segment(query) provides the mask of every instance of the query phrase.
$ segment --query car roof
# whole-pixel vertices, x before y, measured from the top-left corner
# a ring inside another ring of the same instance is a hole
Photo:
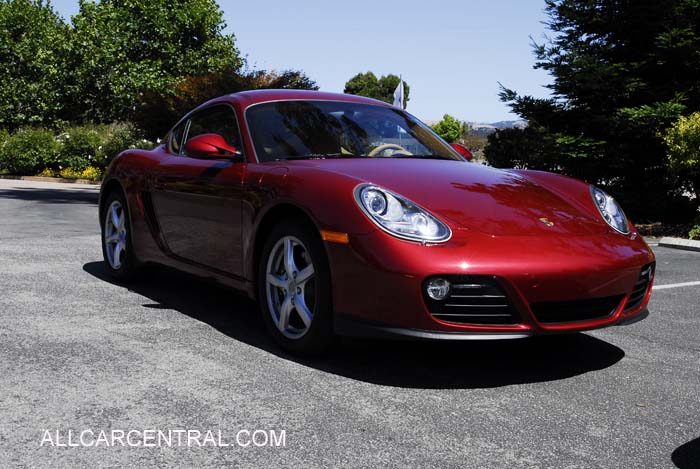
[[[378,105],[389,107],[390,105],[385,102],[365,97],[347,94],[322,92],[310,90],[278,89],[268,89],[264,90],[258,90],[244,91],[219,98],[238,102],[244,109],[252,105],[260,103],[274,101],[297,100],[313,100],[336,101],[359,103]]]

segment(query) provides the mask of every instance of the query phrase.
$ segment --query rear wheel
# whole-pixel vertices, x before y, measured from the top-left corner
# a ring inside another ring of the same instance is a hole
[[[268,330],[279,344],[287,350],[298,353],[311,353],[320,351],[328,346],[332,338],[331,281],[325,253],[322,243],[316,231],[307,225],[290,220],[282,222],[273,229],[264,246],[259,265],[258,290],[259,303]]]
[[[110,275],[119,281],[126,281],[132,279],[136,273],[137,267],[137,261],[134,255],[131,233],[131,229],[127,203],[121,191],[113,191],[107,196],[107,200],[104,206],[102,229],[102,244],[103,256],[106,268]]]

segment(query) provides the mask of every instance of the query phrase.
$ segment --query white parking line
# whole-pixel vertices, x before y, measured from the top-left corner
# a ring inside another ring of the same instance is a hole
[[[655,285],[653,286],[653,290],[657,290],[675,288],[689,286],[695,286],[700,285],[700,281],[693,281],[691,282],[686,282],[673,284],[661,285]]]

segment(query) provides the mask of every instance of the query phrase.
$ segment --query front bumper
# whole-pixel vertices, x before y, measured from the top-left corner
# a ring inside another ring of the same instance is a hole
[[[453,238],[445,245],[427,246],[396,239],[380,231],[353,236],[349,245],[327,244],[333,283],[333,296],[337,333],[344,335],[385,336],[453,340],[526,337],[531,335],[581,331],[636,321],[645,316],[653,278],[649,280],[643,299],[632,308],[626,307],[637,283],[643,266],[653,264],[655,257],[642,238],[635,233],[627,237],[614,233],[599,236],[545,237],[493,237],[456,229]],[[488,276],[497,279],[517,314],[517,320],[511,324],[484,324],[454,323],[436,318],[429,309],[423,296],[423,281],[437,275]],[[619,298],[616,308],[604,316],[581,320],[539,322],[531,305],[603,298]]]
[[[409,340],[442,341],[502,340],[530,338],[538,333],[532,332],[442,332],[394,327],[363,321],[347,316],[338,315],[334,319],[334,334],[345,336],[378,339]],[[610,324],[615,326],[630,325],[645,319],[650,314],[646,308],[632,316],[619,319],[616,323]],[[562,330],[558,333],[569,333],[579,331],[575,328],[570,330]]]

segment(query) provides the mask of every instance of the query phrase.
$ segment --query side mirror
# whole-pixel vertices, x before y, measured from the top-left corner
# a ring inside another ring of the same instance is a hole
[[[465,146],[461,144],[457,143],[451,143],[450,146],[458,153],[468,161],[473,159],[473,155],[469,149]]]
[[[209,159],[232,159],[236,158],[237,154],[236,148],[232,146],[220,135],[212,133],[198,135],[192,138],[187,141],[184,147],[185,153],[189,156],[196,158]]]

